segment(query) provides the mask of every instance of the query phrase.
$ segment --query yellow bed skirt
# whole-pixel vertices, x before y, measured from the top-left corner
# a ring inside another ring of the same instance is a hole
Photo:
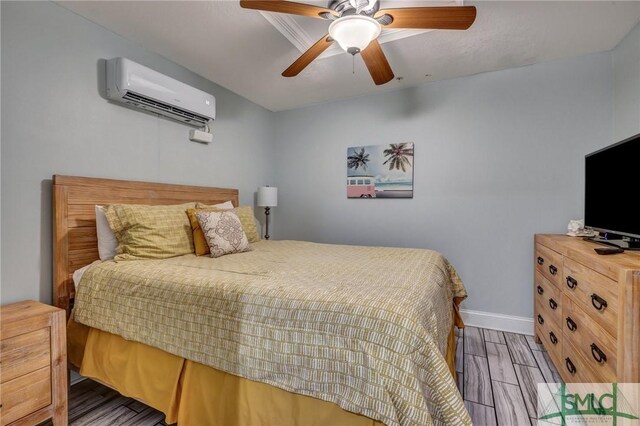
[[[167,423],[177,423],[181,426],[250,425],[309,425],[382,426],[383,423],[361,415],[344,410],[335,404],[315,398],[286,391],[270,385],[239,377],[168,353],[162,350],[140,343],[128,341],[119,336],[82,325],[70,319],[68,325],[68,358],[70,363],[79,368],[80,374],[98,381],[115,389],[122,394],[136,399],[164,413]],[[448,338],[446,360],[455,379],[455,356],[456,342],[455,329],[453,325]],[[455,302],[454,326],[464,327]]]

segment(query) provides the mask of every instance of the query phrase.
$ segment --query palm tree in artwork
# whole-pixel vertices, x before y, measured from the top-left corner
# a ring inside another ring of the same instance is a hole
[[[413,157],[414,153],[413,148],[406,143],[401,143],[399,144],[390,144],[390,148],[384,150],[383,153],[385,157],[390,157],[382,164],[385,165],[389,162],[389,170],[397,169],[406,172],[406,168],[411,166],[411,162],[408,157]]]
[[[369,158],[369,154],[365,153],[365,148],[362,148],[360,152],[355,152],[347,157],[348,163],[348,168],[357,170],[361,166],[365,171],[367,168],[367,164],[370,160]]]

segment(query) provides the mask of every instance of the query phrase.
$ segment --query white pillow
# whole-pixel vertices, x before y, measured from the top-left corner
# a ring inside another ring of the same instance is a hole
[[[196,206],[196,208],[216,208],[222,210],[231,210],[235,208],[232,202],[230,201],[226,201],[226,202],[213,205],[209,205],[202,203],[198,202]]]
[[[95,207],[96,221],[96,226],[99,256],[100,260],[110,260],[114,258],[116,254],[116,250],[118,242],[107,220],[104,210],[104,206],[96,205]]]
[[[214,205],[215,208],[229,210],[234,209],[234,206],[232,202],[230,201],[226,201],[226,202]]]
[[[74,287],[77,291],[79,283],[80,282],[82,277],[88,268],[89,269],[94,263],[98,263],[101,261],[96,261],[79,269],[73,272],[72,277],[74,283]]]

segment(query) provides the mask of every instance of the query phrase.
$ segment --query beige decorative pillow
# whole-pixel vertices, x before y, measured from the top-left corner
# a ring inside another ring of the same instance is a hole
[[[178,205],[152,205],[112,204],[105,208],[105,216],[118,241],[117,253],[114,260],[124,260],[145,258],[158,259],[182,255],[194,252],[193,235],[186,210],[195,207],[195,203],[187,203]]]
[[[196,210],[195,213],[210,249],[211,257],[219,257],[228,254],[250,251],[251,249],[250,245],[239,218],[233,211],[217,211]]]
[[[247,236],[249,242],[254,243],[260,241],[260,236],[258,232],[256,227],[253,209],[251,206],[241,206],[234,209],[242,224],[243,229]],[[206,205],[202,203],[198,203],[196,208],[215,208],[215,206]]]
[[[195,213],[197,209],[187,209],[186,212],[190,222],[193,234],[193,238],[195,253],[198,256],[210,254],[210,250]],[[230,201],[223,203],[214,205],[206,209],[208,211],[213,211],[232,210],[234,207]],[[202,205],[200,202],[196,205]]]

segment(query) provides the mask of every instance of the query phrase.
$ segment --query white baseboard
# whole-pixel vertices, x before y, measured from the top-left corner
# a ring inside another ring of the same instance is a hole
[[[534,322],[532,318],[523,317],[500,314],[480,311],[461,309],[460,312],[465,324],[471,326],[530,335],[534,335]]]

